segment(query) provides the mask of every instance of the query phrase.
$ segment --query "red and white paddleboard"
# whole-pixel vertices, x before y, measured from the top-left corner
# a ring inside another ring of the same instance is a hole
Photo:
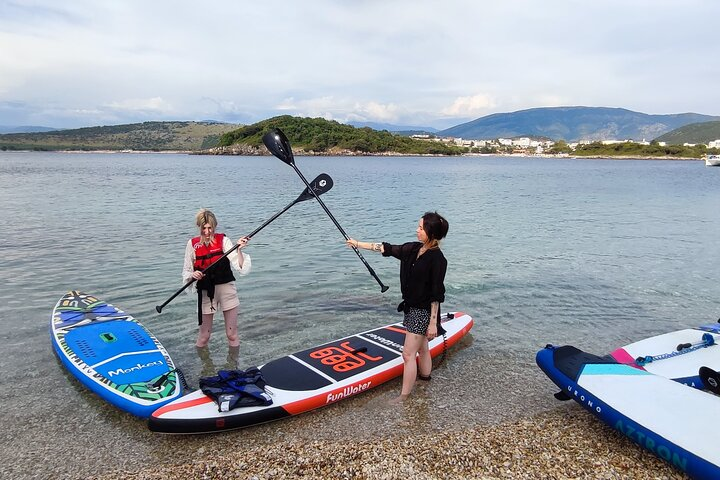
[[[227,412],[219,412],[217,404],[199,390],[182,397],[154,411],[149,420],[149,429],[156,432],[181,434],[206,433],[246,427],[303,413],[338,401],[366,391],[401,375],[403,370],[402,352],[405,330],[400,322],[347,337],[277,359],[259,367],[267,384],[265,389],[272,399],[274,404],[267,406],[240,407]],[[469,315],[459,312],[444,315],[441,323],[447,332],[445,341],[442,337],[433,339],[430,343],[431,356],[435,357],[454,344],[473,328],[473,320]]]

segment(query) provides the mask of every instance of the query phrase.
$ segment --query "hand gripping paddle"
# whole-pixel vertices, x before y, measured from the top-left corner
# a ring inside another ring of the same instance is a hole
[[[257,228],[247,236],[248,240],[276,219],[295,204],[304,201],[314,198],[317,198],[331,189],[333,185],[333,180],[329,175],[322,173],[310,183],[306,182],[307,187],[296,199]],[[162,304],[155,307],[157,312],[161,313],[163,308],[168,304],[195,281],[195,278],[189,281]],[[240,246],[236,244],[235,246],[214,262],[202,271],[204,273],[211,269],[221,260],[225,258]]]

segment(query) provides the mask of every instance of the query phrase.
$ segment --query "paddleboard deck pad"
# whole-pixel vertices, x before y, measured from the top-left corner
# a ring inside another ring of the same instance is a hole
[[[571,398],[598,417],[611,427],[617,430],[642,447],[694,478],[703,479],[720,479],[720,451],[717,447],[718,432],[720,428],[720,397],[708,392],[694,388],[630,364],[619,363],[611,356],[599,356],[584,352],[572,346],[548,346],[537,353],[536,362],[546,375],[559,387],[566,397]]]
[[[70,291],[56,303],[51,316],[50,333],[54,350],[64,366],[89,389],[113,405],[136,416],[146,418],[159,407],[181,396],[182,387],[170,356],[160,342],[133,317],[114,306],[80,291]]]
[[[366,391],[401,375],[403,371],[402,349],[406,329],[399,323],[367,331],[308,349],[277,359],[259,367],[266,383],[265,390],[272,400],[272,405],[240,407],[226,412],[218,412],[218,405],[201,391],[195,391],[164,406],[153,412],[148,422],[150,430],[162,433],[186,434],[214,432],[246,427],[295,415],[328,405]],[[434,358],[455,343],[472,329],[473,319],[460,311],[443,316],[442,323],[447,332],[446,341],[442,338],[434,338],[429,344],[431,354]]]

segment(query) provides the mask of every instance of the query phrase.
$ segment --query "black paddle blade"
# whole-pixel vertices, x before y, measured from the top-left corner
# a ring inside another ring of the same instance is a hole
[[[310,187],[305,189],[305,191],[299,196],[295,202],[296,203],[314,198],[316,194],[318,197],[330,190],[333,186],[333,181],[331,177],[327,174],[321,173],[310,183]],[[313,190],[315,195],[313,195]],[[312,188],[312,191],[309,189]]]
[[[707,389],[715,394],[720,395],[720,373],[708,367],[704,366],[699,369],[699,375],[702,382]]]
[[[290,143],[284,133],[279,129],[272,129],[263,135],[262,140],[265,145],[272,154],[286,163],[290,165],[294,165],[294,160]]]

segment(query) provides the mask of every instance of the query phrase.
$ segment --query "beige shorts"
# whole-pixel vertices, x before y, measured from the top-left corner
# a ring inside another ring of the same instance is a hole
[[[206,291],[202,291],[202,314],[210,314],[222,311],[226,311],[239,306],[240,302],[237,294],[236,287],[234,282],[230,282],[224,284],[216,285],[215,288],[214,297],[211,304]]]

